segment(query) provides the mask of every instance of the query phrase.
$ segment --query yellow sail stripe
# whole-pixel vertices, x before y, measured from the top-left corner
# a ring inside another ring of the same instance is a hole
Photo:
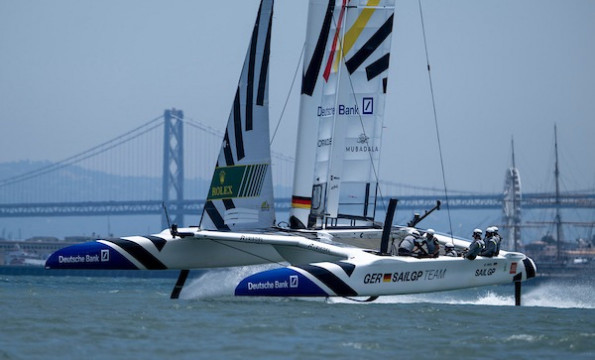
[[[338,55],[335,59],[333,66],[333,70],[336,72],[338,68],[339,61],[341,60],[343,54],[347,54],[353,46],[368,22],[375,11],[375,7],[380,3],[380,0],[369,0],[366,6],[371,8],[367,8],[363,9],[351,28],[346,32],[343,44],[343,48],[342,51],[338,51]]]

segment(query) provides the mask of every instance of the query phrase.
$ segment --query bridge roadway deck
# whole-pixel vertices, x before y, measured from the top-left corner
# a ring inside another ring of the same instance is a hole
[[[45,203],[0,204],[0,218],[17,217],[43,217],[129,215],[154,215],[163,213],[162,200],[148,200],[146,201],[117,201],[95,202]],[[556,198],[551,194],[536,193],[532,194],[524,194],[521,203],[521,209],[556,208],[572,208],[595,209],[595,194],[568,194],[561,196],[559,205],[556,204]],[[472,209],[480,210],[493,209],[502,209],[503,195],[457,195],[448,197],[449,208],[453,210]],[[399,199],[397,206],[399,210],[408,210],[421,211],[435,206],[437,200],[442,201],[442,207],[446,208],[446,199],[435,196],[394,196]],[[174,202],[167,203],[169,214],[196,214],[201,212],[205,200],[185,200],[179,204]],[[288,211],[291,204],[289,198],[280,198],[275,203],[276,211]],[[387,204],[390,197],[385,197]]]

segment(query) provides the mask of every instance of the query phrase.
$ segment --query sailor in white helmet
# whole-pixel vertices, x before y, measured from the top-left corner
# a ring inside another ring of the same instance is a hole
[[[434,229],[428,229],[424,235],[426,241],[426,245],[428,250],[428,257],[432,257],[436,258],[439,256],[440,246],[438,239],[434,236],[435,232]]]
[[[445,246],[445,256],[456,257],[458,257],[458,253],[456,252],[454,244],[450,243],[446,243]]]
[[[470,245],[469,248],[463,255],[466,259],[473,260],[477,257],[483,249],[484,249],[485,245],[484,241],[481,239],[482,232],[483,231],[479,229],[475,229],[473,232],[473,240]]]
[[[495,254],[495,256],[498,256],[499,254],[502,237],[498,232],[499,231],[498,227],[494,226],[492,226],[494,236],[497,238],[497,248]]]
[[[485,248],[478,254],[484,257],[491,257],[496,256],[496,254],[498,247],[498,238],[494,233],[494,228],[489,226],[486,230],[486,236],[484,240],[485,244]]]

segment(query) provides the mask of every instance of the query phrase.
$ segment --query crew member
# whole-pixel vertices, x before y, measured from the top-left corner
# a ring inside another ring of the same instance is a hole
[[[498,248],[498,239],[497,235],[495,235],[493,226],[486,229],[486,235],[484,240],[485,246],[485,247],[480,253],[481,256],[486,257],[491,257],[496,256],[496,255]]]
[[[401,242],[396,253],[400,256],[411,256],[415,246],[416,235],[419,236],[419,232],[415,231],[413,231],[413,232],[406,236],[405,237]]]
[[[413,250],[412,251],[412,256],[414,256],[420,258],[427,258],[432,256],[429,254],[427,242],[425,237],[420,237],[415,238],[415,246]]]
[[[426,245],[428,250],[428,257],[431,257],[436,258],[439,256],[440,246],[438,239],[434,236],[435,232],[433,229],[428,229],[424,235],[426,241]]]
[[[453,244],[451,243],[446,243],[445,246],[445,256],[456,257],[458,257],[458,253],[457,253]]]
[[[473,232],[473,240],[470,245],[468,249],[463,254],[466,259],[473,260],[478,256],[485,246],[484,242],[481,238],[482,232],[483,231],[479,229],[475,229]]]
[[[499,254],[502,238],[502,236],[497,232],[499,231],[498,227],[494,226],[492,226],[492,229],[495,237],[496,235],[497,239],[497,247],[495,252],[495,256],[498,256]]]

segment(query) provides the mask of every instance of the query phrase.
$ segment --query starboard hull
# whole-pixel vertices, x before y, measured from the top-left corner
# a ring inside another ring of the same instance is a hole
[[[300,266],[293,266],[265,271],[245,278],[236,288],[235,296],[290,296],[294,297],[329,296],[342,296],[347,297],[393,295],[451,290],[524,281],[535,276],[536,267],[533,261],[522,254],[508,253],[503,256],[488,258],[479,257],[472,261],[462,258],[441,257],[434,259],[418,259],[409,257],[387,256],[372,256],[364,262],[345,260],[347,261],[319,263]]]

